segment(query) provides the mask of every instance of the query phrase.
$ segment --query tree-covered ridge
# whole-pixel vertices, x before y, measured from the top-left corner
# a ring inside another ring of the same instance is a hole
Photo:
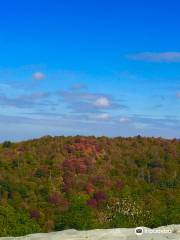
[[[176,140],[167,140],[159,138],[144,138],[139,136],[132,138],[110,138],[102,137],[98,138],[92,137],[52,137],[48,136],[40,139],[16,143],[6,142],[0,145],[0,236],[14,235],[22,235],[34,232],[58,230],[71,228],[82,229],[123,227],[133,227],[140,225],[151,227],[170,224],[180,223],[180,141]]]

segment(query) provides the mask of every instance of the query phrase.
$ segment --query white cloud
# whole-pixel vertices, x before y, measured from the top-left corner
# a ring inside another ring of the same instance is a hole
[[[95,102],[95,105],[98,107],[109,107],[111,103],[110,102],[108,98],[106,97],[102,97],[98,98]]]
[[[109,114],[105,113],[101,113],[103,114],[99,114],[97,117],[97,119],[101,120],[105,120],[109,119]]]
[[[43,80],[45,78],[45,74],[41,72],[36,72],[33,74],[33,78],[36,80]]]
[[[130,59],[138,61],[156,62],[180,62],[180,52],[143,52],[141,53],[131,54],[127,56]]]
[[[129,123],[130,121],[130,119],[126,117],[122,117],[119,119],[120,123]]]

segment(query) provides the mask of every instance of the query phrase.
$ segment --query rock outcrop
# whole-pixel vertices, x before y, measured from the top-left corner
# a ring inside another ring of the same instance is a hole
[[[175,240],[180,240],[180,225],[169,225],[171,226],[161,227],[154,229],[144,228],[144,227],[136,229],[121,228],[113,229],[99,229],[86,231],[68,230],[57,232],[45,233],[41,233],[35,234],[19,237],[4,237],[0,238],[0,240],[134,240],[138,239],[143,240],[165,240],[170,239]]]

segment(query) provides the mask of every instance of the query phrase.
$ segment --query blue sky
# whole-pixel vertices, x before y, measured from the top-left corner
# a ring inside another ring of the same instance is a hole
[[[153,0],[149,1],[139,0],[103,0],[82,1],[78,0],[65,1],[45,0],[18,1],[8,0],[2,2],[0,8],[0,141],[28,139],[45,135],[73,135],[80,134],[84,135],[133,136],[138,135],[170,138],[179,137],[180,127],[180,18],[179,12],[180,6],[179,0]]]

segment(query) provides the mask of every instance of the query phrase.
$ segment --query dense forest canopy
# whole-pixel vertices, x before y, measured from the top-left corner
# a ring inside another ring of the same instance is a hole
[[[73,228],[78,229],[108,228],[123,227],[133,227],[141,225],[153,227],[170,224],[180,223],[180,141],[176,140],[167,140],[160,138],[147,138],[139,136],[131,138],[125,138],[119,137],[115,138],[99,137],[100,138],[79,136],[73,137],[55,137],[48,136],[38,139],[15,143],[5,142],[0,145],[0,236],[7,236],[11,235],[15,236],[38,232],[43,232]]]

